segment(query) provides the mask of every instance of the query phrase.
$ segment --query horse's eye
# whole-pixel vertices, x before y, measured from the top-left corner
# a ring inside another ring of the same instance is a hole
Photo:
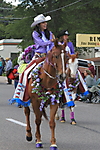
[[[54,57],[57,59],[59,58],[59,55]]]

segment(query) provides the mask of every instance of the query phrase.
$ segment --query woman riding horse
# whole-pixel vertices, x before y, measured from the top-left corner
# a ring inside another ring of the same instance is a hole
[[[64,44],[65,41],[66,43],[66,52],[70,54],[75,54],[73,43],[69,40],[69,35],[70,35],[67,30],[63,30],[59,32],[57,37],[59,38],[59,42],[60,44]],[[62,117],[61,118],[61,122],[65,122],[65,117],[64,108],[61,108]],[[64,94],[63,93],[62,98],[63,103],[65,103],[67,101]],[[77,67],[76,65],[74,69],[75,71],[74,75],[75,73],[76,75],[76,71],[75,68]],[[70,108],[71,113],[72,115],[72,111],[71,110],[73,109]],[[58,115],[55,117],[58,118]],[[75,56],[77,57],[76,54]],[[67,82],[68,84],[68,80]],[[66,83],[64,84],[66,85]],[[67,83],[67,87],[68,85]],[[74,112],[73,111],[73,113],[74,113]]]
[[[45,106],[49,106],[47,105],[50,104],[50,119],[49,124],[51,131],[51,143],[50,150],[57,150],[56,140],[55,135],[55,115],[59,105],[60,101],[59,102],[59,97],[61,97],[63,90],[63,88],[58,79],[60,79],[60,78],[64,80],[66,76],[65,73],[66,66],[67,60],[65,48],[65,45],[58,45],[58,43],[56,40],[55,45],[52,50],[48,53],[44,61],[40,62],[33,70],[32,73],[32,77],[29,81],[28,87],[27,90],[26,89],[28,95],[31,100],[33,111],[35,114],[36,120],[35,118],[36,128],[36,134],[35,132],[36,140],[36,147],[40,148],[44,145],[42,145],[40,130],[41,120],[43,114],[46,119],[47,117],[47,116],[45,112]],[[26,104],[26,107],[24,107],[24,111],[25,113],[27,126],[26,127],[26,138],[29,142],[30,141],[32,140],[32,136],[30,122],[30,118],[29,120],[30,114],[30,109]],[[38,60],[39,59],[35,60],[38,61]]]
[[[45,17],[41,14],[34,18],[34,21],[31,27],[37,26],[35,31],[33,33],[33,37],[36,45],[36,49],[35,58],[31,61],[22,74],[19,82],[15,92],[14,96],[10,101],[11,103],[16,102],[17,102],[24,106],[24,111],[25,113],[27,126],[26,127],[26,138],[29,142],[30,141],[32,140],[32,136],[30,122],[30,118],[29,120],[30,115],[30,111],[29,106],[30,102],[29,98],[31,101],[36,118],[35,122],[36,124],[36,147],[42,147],[40,130],[41,118],[43,114],[45,118],[47,118],[44,107],[50,104],[50,119],[49,123],[51,131],[51,144],[50,149],[53,150],[57,150],[55,135],[55,116],[59,103],[59,98],[62,94],[62,86],[58,80],[60,78],[64,80],[66,76],[65,72],[66,66],[66,58],[65,44],[63,45],[58,45],[58,41],[56,40],[54,45],[52,41],[54,40],[53,38],[53,34],[49,31],[47,29],[47,25],[46,21],[50,20],[50,15],[49,17]],[[32,69],[33,69],[32,77],[29,81],[28,76]],[[34,59],[38,57],[42,57],[43,58]],[[45,57],[42,56],[47,56],[45,60]],[[45,35],[49,35],[49,40],[48,37],[48,36]],[[40,42],[40,47],[39,45]]]
[[[39,62],[44,60],[44,58],[48,52],[52,49],[54,45],[53,41],[54,36],[53,36],[52,32],[47,29],[47,21],[51,20],[51,17],[49,16],[46,17],[42,14],[39,15],[34,18],[34,21],[31,26],[32,28],[35,27],[35,29],[32,34],[33,40],[34,38],[35,48],[35,52],[34,56],[32,60],[26,68],[24,72],[22,74],[20,78],[20,80],[17,87],[15,91],[14,97],[12,98],[16,98],[16,95],[19,99],[19,103],[21,103],[20,99],[21,100],[27,101],[28,99],[28,97],[24,95],[27,94],[27,91],[24,91],[27,89],[25,89],[27,85],[27,81],[28,75],[33,68],[36,67],[37,63],[39,63]],[[40,61],[36,61],[37,58],[42,58],[40,59],[38,60]],[[20,93],[19,88],[21,88],[22,89]],[[18,100],[17,98],[17,102]],[[28,106],[28,103],[27,104]]]

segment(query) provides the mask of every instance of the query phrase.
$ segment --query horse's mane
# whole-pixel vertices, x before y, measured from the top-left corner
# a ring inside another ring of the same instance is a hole
[[[65,42],[63,45],[62,45],[58,43],[58,39],[56,39],[58,38],[54,39],[54,47],[47,53],[46,57],[46,61],[52,62],[53,54],[55,52],[57,52],[57,50],[61,50],[59,51],[64,50],[65,50],[66,44]]]

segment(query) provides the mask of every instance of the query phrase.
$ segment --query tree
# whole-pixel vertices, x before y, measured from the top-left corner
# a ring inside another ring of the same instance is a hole
[[[0,39],[6,38],[5,27],[7,25],[9,25],[7,24],[11,21],[6,18],[9,17],[13,16],[12,6],[10,4],[6,4],[3,0],[0,0]]]
[[[48,21],[49,28],[54,34],[56,37],[59,30],[67,29],[69,31],[71,40],[74,44],[75,47],[76,45],[76,36],[75,38],[76,33],[100,33],[100,29],[99,26],[100,22],[99,15],[100,4],[100,0],[94,0],[96,1],[90,0],[78,0],[80,1],[72,0],[62,0],[64,1],[58,0],[24,0],[23,2],[11,11],[10,10],[8,15],[7,13],[6,15],[8,19],[4,19],[4,21],[8,21],[7,23],[3,24],[2,29],[0,29],[1,37],[2,39],[3,36],[7,38],[22,38],[23,40],[23,42],[21,44],[23,48],[29,45],[29,44],[33,44],[33,41],[31,36],[32,32],[32,30],[30,26],[33,21],[33,19],[36,15],[40,14],[49,15],[53,18],[52,19],[49,23]],[[3,16],[5,16],[5,11],[3,11]],[[1,16],[1,12],[0,14]],[[5,25],[5,29],[4,27]]]

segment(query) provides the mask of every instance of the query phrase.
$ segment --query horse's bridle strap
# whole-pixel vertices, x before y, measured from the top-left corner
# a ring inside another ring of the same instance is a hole
[[[44,73],[50,77],[50,78],[55,79],[56,79],[56,76],[54,77],[50,75],[47,71],[43,69]]]

